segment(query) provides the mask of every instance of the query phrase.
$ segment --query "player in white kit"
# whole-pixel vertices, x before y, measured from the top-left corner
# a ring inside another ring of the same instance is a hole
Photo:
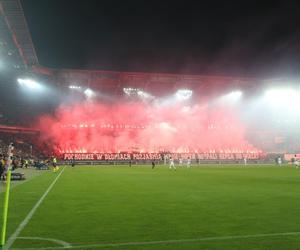
[[[170,161],[169,169],[173,169],[176,170],[176,168],[174,163],[174,159],[171,157],[170,156],[169,163]]]
[[[192,158],[188,157],[187,162],[187,168],[190,168],[191,166],[191,159]]]
[[[179,165],[182,166],[183,164],[183,162],[182,158],[179,158]]]
[[[281,166],[282,164],[282,160],[280,156],[278,158],[278,165]]]

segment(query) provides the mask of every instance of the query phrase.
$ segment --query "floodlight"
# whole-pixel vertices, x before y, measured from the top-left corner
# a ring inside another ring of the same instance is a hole
[[[138,97],[142,99],[150,99],[155,98],[152,95],[146,92],[141,89],[137,88],[133,88],[129,87],[127,88],[123,88],[123,92],[127,95],[129,96]]]
[[[283,105],[281,104],[288,105],[298,103],[300,99],[300,92],[290,88],[285,88],[283,89],[271,89],[266,91],[265,93],[265,97],[268,102],[272,104],[278,104]]]
[[[191,98],[191,97],[193,93],[193,91],[189,89],[179,89],[175,94],[176,98],[180,100],[186,100],[190,98]]]
[[[217,102],[225,103],[229,104],[233,104],[240,100],[243,95],[242,91],[238,90],[234,90],[236,91],[232,91],[224,95],[223,95],[216,99]]]
[[[150,99],[155,98],[150,94],[141,90],[138,90],[137,93],[138,96],[143,99]]]
[[[81,89],[81,86],[71,85],[68,87],[71,89],[77,89],[77,90]]]
[[[130,93],[129,88],[123,88],[123,92],[128,95],[130,95]]]
[[[267,90],[265,94],[265,96],[269,99],[274,99],[281,98],[285,96],[290,96],[288,97],[294,96],[298,93],[295,90],[291,89],[287,88],[289,89],[275,89]]]
[[[128,88],[123,88],[123,92],[127,95],[130,96],[138,93],[139,89],[135,88],[127,87]]]
[[[41,87],[42,86],[38,83],[30,79],[26,79],[18,78],[17,80],[20,85],[23,86],[33,89],[37,89]]]
[[[88,97],[92,97],[94,94],[93,90],[92,90],[89,88],[87,88],[84,92],[84,94]]]
[[[242,92],[238,90],[239,91],[233,91],[227,95],[228,98],[234,101],[238,100],[242,97],[243,93]]]

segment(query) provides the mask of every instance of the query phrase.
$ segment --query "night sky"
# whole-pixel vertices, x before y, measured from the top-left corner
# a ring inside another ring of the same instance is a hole
[[[296,6],[296,1],[292,4],[285,1],[221,1],[178,1],[100,1],[88,0],[84,1],[68,0],[22,0],[23,7],[39,60],[41,65],[56,68],[92,69],[103,70],[161,72],[228,75],[241,76],[260,76],[271,77],[299,75],[300,61],[300,9]]]

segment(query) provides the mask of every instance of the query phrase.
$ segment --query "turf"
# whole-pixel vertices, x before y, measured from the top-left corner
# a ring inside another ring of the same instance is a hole
[[[67,167],[19,236],[24,237],[37,237],[63,240],[81,249],[226,249],[300,249],[300,171],[290,167],[269,167],[263,166],[249,167],[217,165],[178,169],[176,172],[160,166],[153,170],[148,166],[137,166],[130,168],[126,166],[103,167],[97,166],[84,166],[73,168]],[[59,173],[44,171],[41,175],[13,188],[11,194],[8,232],[8,236],[12,234],[53,181]],[[13,245],[12,249],[40,248],[61,249],[57,243],[46,240],[30,239],[17,239]],[[278,233],[292,233],[296,234],[276,235]],[[112,243],[123,243],[120,245],[109,245]],[[2,206],[3,192],[0,197]]]
[[[18,173],[24,173],[26,177],[26,180],[20,181],[12,181],[11,184],[11,189],[15,188],[14,187],[24,183],[31,180],[32,179],[42,174],[44,172],[42,171],[37,171],[34,169],[29,168],[27,169],[17,169],[13,172]],[[5,191],[6,183],[4,182],[0,182],[0,193]]]

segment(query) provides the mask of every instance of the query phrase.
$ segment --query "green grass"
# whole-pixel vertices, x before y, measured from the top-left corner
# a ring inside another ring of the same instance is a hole
[[[183,168],[173,171],[161,166],[153,170],[148,166],[138,166],[131,168],[124,166],[105,167],[85,166],[73,168],[67,167],[19,236],[24,237],[37,237],[59,239],[69,243],[73,246],[82,246],[76,249],[237,249],[300,249],[300,234],[290,235],[274,235],[245,238],[207,239],[189,242],[164,242],[153,244],[114,246],[97,246],[90,248],[86,245],[94,245],[116,243],[160,241],[204,238],[209,237],[237,236],[294,232],[300,232],[300,171],[290,167],[263,167],[217,166],[197,167],[189,169]],[[41,175],[32,179],[21,185],[16,186],[12,189],[9,215],[8,236],[12,234],[53,181],[59,173],[44,170]],[[17,239],[12,248],[33,248],[54,247],[59,245],[50,241],[23,239]],[[3,202],[3,193],[1,193],[1,207]]]
[[[12,181],[11,184],[11,189],[12,189],[17,186],[31,180],[32,179],[42,174],[44,172],[42,171],[37,171],[34,169],[28,168],[30,169],[17,169],[13,172],[20,173],[24,173],[26,177],[26,180],[24,181]],[[0,193],[5,191],[6,183],[4,182],[0,182]]]

